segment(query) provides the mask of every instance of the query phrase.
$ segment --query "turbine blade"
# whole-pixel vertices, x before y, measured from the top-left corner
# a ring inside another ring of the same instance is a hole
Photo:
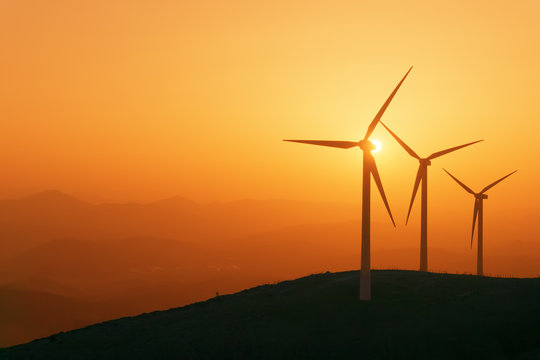
[[[461,186],[468,192],[474,195],[475,195],[474,191],[472,190],[463,183],[456,178],[445,169],[442,169],[450,176]]]
[[[409,73],[412,69],[412,67],[411,67],[404,76],[390,95],[389,97],[383,105],[370,124],[366,133],[364,140],[367,140],[374,130],[378,122],[382,116],[395,95],[403,82]]]
[[[381,121],[380,123],[386,128],[386,129],[395,139],[411,156],[417,159],[420,159],[420,157],[406,144]]]
[[[373,156],[370,156],[370,170],[372,174],[381,196],[388,213],[394,226],[395,227],[397,226],[396,225],[391,212],[382,184]]]
[[[475,199],[474,209],[473,218],[472,230],[471,237],[471,249],[473,245],[473,241],[475,226],[477,217],[479,209],[479,200],[477,199]]]
[[[282,140],[288,142],[292,142],[308,144],[324,146],[339,148],[348,149],[353,147],[358,146],[358,142],[344,141],[337,141],[317,140]]]
[[[414,185],[411,199],[409,207],[406,222],[406,226],[408,223],[409,217],[411,212],[415,197],[420,184],[420,182],[422,175],[422,166],[420,165],[418,170],[417,173],[416,179]]]
[[[503,180],[518,171],[516,170],[511,173],[494,182],[487,186],[480,192],[481,194],[485,192],[489,189],[491,188]]]
[[[485,140],[479,140],[477,141],[471,142],[466,144],[454,147],[431,154],[427,159],[429,160],[434,159],[441,156],[457,150],[471,145]]]

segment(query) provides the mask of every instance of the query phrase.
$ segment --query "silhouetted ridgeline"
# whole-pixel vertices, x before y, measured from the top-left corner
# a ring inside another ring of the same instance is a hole
[[[358,302],[359,273],[355,271],[314,275],[273,285],[263,285],[232,295],[220,296],[184,307],[115,320],[60,334],[0,351],[0,357],[6,359],[59,358],[82,359],[153,358],[176,359],[452,359],[537,359],[540,354],[540,279],[506,279],[406,271],[373,271],[373,302]]]

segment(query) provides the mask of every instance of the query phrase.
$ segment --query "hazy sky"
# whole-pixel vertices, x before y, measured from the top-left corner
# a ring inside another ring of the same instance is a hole
[[[519,172],[490,191],[485,216],[490,206],[538,213],[540,170],[539,152],[540,1],[255,1],[46,1],[4,0],[0,2],[0,151],[1,178],[0,197],[15,196],[52,188],[88,197],[118,201],[155,199],[177,194],[203,201],[248,198],[285,198],[358,202],[360,198],[361,152],[283,143],[282,138],[358,140],[394,86],[411,65],[415,66],[382,120],[421,155],[482,138],[487,141],[437,160],[430,169],[430,204],[441,209],[466,209],[472,213],[473,199],[442,172],[443,165],[475,190],[517,168]],[[383,150],[376,155],[381,176],[397,218],[404,218],[417,165],[379,126],[372,137],[383,142]]]

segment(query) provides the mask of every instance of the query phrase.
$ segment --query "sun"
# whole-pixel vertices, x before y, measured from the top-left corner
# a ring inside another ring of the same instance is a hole
[[[371,152],[378,152],[380,151],[382,147],[382,143],[378,140],[371,140],[371,142],[377,147]]]

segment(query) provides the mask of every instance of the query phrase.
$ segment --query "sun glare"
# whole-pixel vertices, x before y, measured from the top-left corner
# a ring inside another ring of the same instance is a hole
[[[382,146],[381,142],[378,140],[371,140],[372,143],[376,146],[375,150],[371,151],[374,152],[379,152],[381,150]]]

